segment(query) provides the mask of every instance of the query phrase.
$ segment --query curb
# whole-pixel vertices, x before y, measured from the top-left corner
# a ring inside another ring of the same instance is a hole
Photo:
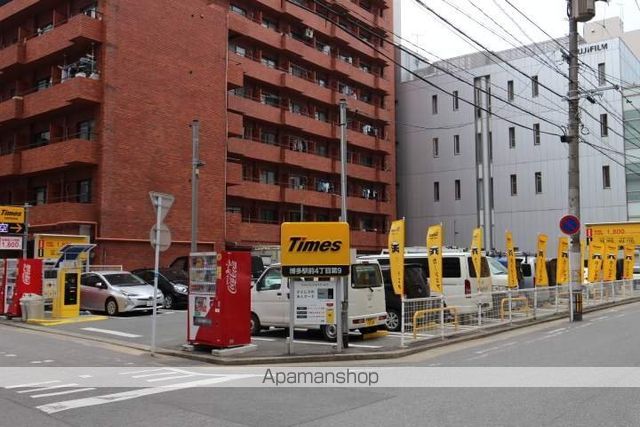
[[[559,320],[567,317],[567,313],[559,313],[540,319],[526,319],[509,324],[491,326],[480,330],[464,332],[453,337],[446,337],[438,341],[430,342],[409,344],[409,347],[395,350],[376,352],[366,352],[347,354],[327,354],[311,355],[251,357],[239,359],[212,356],[208,354],[200,354],[165,348],[156,348],[156,354],[181,358],[219,365],[234,366],[272,364],[321,362],[395,359],[454,344],[476,340],[527,327]],[[94,337],[67,331],[56,330],[5,320],[0,320],[0,325],[4,325],[24,329],[112,345],[149,352],[150,346],[100,337]],[[583,313],[589,313],[603,310],[614,307],[640,302],[640,296],[614,302],[608,302],[595,307],[584,308]]]

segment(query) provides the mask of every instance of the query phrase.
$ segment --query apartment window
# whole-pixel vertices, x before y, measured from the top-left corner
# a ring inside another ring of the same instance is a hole
[[[91,203],[91,180],[82,180],[77,182],[77,203]]]
[[[271,185],[275,184],[275,172],[270,170],[261,170],[260,173],[259,178],[259,182],[265,184],[271,184]]]
[[[538,123],[534,124],[533,125],[533,133],[534,145],[540,145],[540,124]]]
[[[438,202],[440,199],[440,191],[439,182],[434,182],[433,188],[433,192],[434,202]]]
[[[38,147],[43,146],[49,144],[50,140],[50,131],[45,131],[37,132],[33,135],[32,146],[33,147]]]
[[[89,140],[90,141],[94,139],[95,120],[88,120],[86,121],[82,121],[77,124],[77,134],[79,139]]]
[[[606,114],[601,114],[600,117],[600,126],[601,136],[603,137],[607,137],[608,135],[608,115]]]
[[[277,211],[274,209],[261,208],[259,211],[259,219],[264,222],[270,223],[274,223],[277,222]]]
[[[261,59],[261,63],[266,66],[270,68],[276,68],[277,66],[277,59],[266,55],[263,55]]]
[[[517,194],[517,175],[513,174],[511,175],[510,176],[510,184],[511,196],[516,196]]]
[[[454,194],[455,200],[460,200],[461,198],[461,181],[459,180],[455,180],[454,190]]]
[[[43,187],[38,187],[34,188],[34,204],[37,205],[42,205],[46,203],[47,195],[47,191],[46,187],[42,186]]]
[[[246,16],[247,14],[246,10],[238,6],[231,4],[230,5],[230,10],[233,12],[238,14],[242,16]]]
[[[243,47],[238,45],[231,45],[231,50],[238,55],[244,57],[246,56],[246,48]]]
[[[432,98],[432,114],[434,115],[438,114],[438,99],[437,95],[433,95]]]
[[[261,96],[262,103],[275,107],[279,107],[280,105],[280,99],[278,95],[270,93],[263,93]]]
[[[261,141],[264,143],[272,145],[277,145],[277,134],[275,131],[269,130],[262,130],[260,136]]]
[[[610,175],[610,167],[607,165],[603,166],[602,167],[602,171],[603,189],[607,189],[611,188]]]
[[[536,76],[531,76],[532,86],[532,97],[537,97],[539,94],[539,82],[537,74]]]
[[[38,92],[39,91],[49,88],[52,84],[51,83],[51,77],[47,77],[36,81],[35,88]]]
[[[534,178],[535,182],[535,193],[537,194],[541,194],[542,192],[542,173],[540,172],[535,172]]]
[[[605,63],[599,63],[598,66],[598,86],[602,86],[606,84],[606,80]]]
[[[433,148],[433,157],[438,157],[439,155],[439,139],[437,138],[433,138],[432,142]]]
[[[453,138],[453,147],[454,155],[459,155],[460,153],[460,139],[459,135],[454,135]]]
[[[457,111],[459,108],[459,93],[456,89],[456,91],[453,91],[453,111]]]
[[[278,26],[276,21],[269,18],[263,17],[262,20],[262,26],[266,28],[272,29],[275,31],[277,31]]]
[[[514,91],[514,82],[513,80],[509,80],[507,83],[507,87],[508,101],[513,101],[515,96]]]
[[[515,127],[509,127],[508,131],[509,137],[509,148],[513,149],[516,145],[516,136]]]

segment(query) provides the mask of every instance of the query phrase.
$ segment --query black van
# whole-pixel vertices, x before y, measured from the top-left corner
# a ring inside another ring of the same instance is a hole
[[[386,265],[381,265],[385,290],[385,297],[387,316],[386,324],[389,331],[399,331],[401,326],[401,297],[394,292],[391,279],[390,266]],[[430,292],[427,282],[426,270],[423,265],[417,264],[405,263],[404,267],[405,291],[407,298],[424,298],[430,296]]]

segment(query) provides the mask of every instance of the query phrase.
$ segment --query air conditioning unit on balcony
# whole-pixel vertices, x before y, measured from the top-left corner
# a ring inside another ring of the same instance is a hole
[[[314,37],[314,30],[311,28],[307,27],[304,34],[306,38],[311,39]]]

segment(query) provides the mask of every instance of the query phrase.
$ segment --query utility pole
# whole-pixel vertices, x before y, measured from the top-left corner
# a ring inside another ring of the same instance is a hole
[[[568,126],[569,164],[568,174],[568,208],[569,214],[580,218],[580,184],[579,129],[580,125],[579,108],[579,72],[578,55],[577,2],[568,0],[569,30],[569,82],[568,101],[569,105]],[[582,283],[582,271],[580,251],[580,232],[570,236],[570,246],[569,250],[570,264],[570,282],[578,285]]]
[[[579,220],[581,211],[580,196],[580,164],[579,149],[580,127],[579,104],[580,99],[579,80],[578,22],[586,22],[595,17],[595,2],[601,0],[567,0],[567,12],[569,20],[569,88],[568,95],[569,111],[566,143],[567,141],[569,146],[568,209],[570,215],[575,215]],[[580,232],[570,236],[569,258],[570,262],[570,283],[581,286],[583,278],[583,268],[581,261],[581,255]]]
[[[199,168],[204,165],[199,158],[199,133],[200,125],[198,120],[193,120],[191,125],[192,131],[192,170],[191,185],[192,189],[191,212],[191,252],[197,252],[198,232],[198,192]]]
[[[339,103],[340,112],[339,116],[340,132],[341,172],[341,221],[348,222],[347,211],[347,139],[346,135],[347,129],[347,104],[346,99],[341,99]],[[349,277],[342,277],[342,292],[337,292],[338,296],[342,296],[340,305],[336,300],[337,306],[341,309],[340,320],[336,326],[338,334],[337,341],[337,349],[340,353],[343,348],[347,348],[349,341],[348,300]]]

